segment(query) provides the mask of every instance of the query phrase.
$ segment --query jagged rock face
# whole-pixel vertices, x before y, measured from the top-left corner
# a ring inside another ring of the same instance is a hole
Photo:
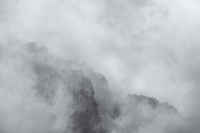
[[[92,83],[89,78],[87,78],[81,70],[73,70],[68,68],[62,69],[63,66],[66,65],[64,61],[60,68],[51,64],[49,64],[51,56],[46,54],[49,52],[44,48],[37,48],[36,43],[29,43],[28,48],[29,52],[35,56],[35,59],[33,59],[32,68],[38,79],[34,88],[36,89],[37,95],[40,99],[50,106],[54,106],[54,100],[56,96],[58,89],[61,88],[62,90],[62,95],[70,95],[72,98],[72,102],[69,107],[74,111],[70,117],[70,123],[67,124],[72,126],[71,127],[72,132],[77,133],[100,133],[102,132],[100,116],[99,117],[98,107],[96,102],[94,98],[94,88]],[[37,57],[43,55],[41,58]],[[67,133],[67,126],[66,131]]]
[[[160,103],[154,98],[144,96],[132,95],[128,95],[127,99],[121,102],[117,102],[112,99],[113,95],[110,90],[108,82],[104,75],[97,73],[90,67],[84,63],[80,64],[75,61],[66,61],[50,53],[46,47],[38,47],[34,42],[27,44],[27,52],[28,58],[27,59],[31,66],[33,72],[36,76],[36,82],[34,88],[36,92],[36,96],[48,106],[56,106],[57,102],[58,93],[62,96],[61,101],[61,105],[63,110],[62,120],[65,129],[61,131],[61,133],[65,132],[80,133],[97,133],[114,132],[118,133],[123,132],[129,133],[130,132],[136,132],[141,130],[141,127],[147,127],[152,123],[156,124],[158,120],[159,121],[165,121],[159,119],[168,116],[177,116],[177,110],[172,106],[166,103]],[[53,118],[55,122],[60,120],[57,115],[58,114],[53,113]],[[67,102],[68,99],[65,97],[71,97],[71,101]],[[70,114],[70,117],[65,118],[65,114]],[[71,113],[69,113],[69,108],[71,109]],[[68,121],[63,120],[64,119],[68,119]]]
[[[132,132],[147,132],[151,132],[160,133],[166,127],[170,120],[174,119],[175,120],[180,119],[180,117],[177,112],[176,108],[171,105],[167,103],[161,103],[157,100],[155,98],[143,96],[144,95],[138,95],[134,94],[132,95],[128,95],[127,98],[124,103],[120,104],[118,107],[118,116],[115,121],[115,127],[117,127],[113,130],[118,133],[123,132],[129,133]],[[154,129],[150,127],[154,127],[156,129]]]
[[[175,107],[171,105],[170,105],[167,103],[161,103],[156,99],[152,97],[145,97],[147,96],[132,94],[134,95],[128,95],[127,99],[128,103],[132,106],[140,106],[141,104],[145,104],[149,106],[150,107],[152,108],[150,109],[157,109],[161,111],[163,112],[161,113],[172,114],[176,114],[178,113]]]
[[[53,100],[56,94],[58,84],[63,84],[65,90],[63,95],[66,93],[70,93],[70,96],[71,94],[73,100],[71,108],[73,108],[74,113],[71,117],[73,123],[72,124],[72,130],[76,133],[100,133],[101,129],[100,124],[100,119],[97,104],[94,99],[94,89],[92,84],[90,80],[85,76],[84,76],[82,72],[73,70],[63,71],[57,70],[46,65],[42,64],[38,64],[36,65],[35,66],[35,70],[37,74],[39,79],[37,84],[36,87],[38,95],[39,95],[48,103],[53,104]]]

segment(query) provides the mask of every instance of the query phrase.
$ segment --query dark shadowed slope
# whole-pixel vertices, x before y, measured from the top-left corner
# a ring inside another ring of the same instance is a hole
[[[100,123],[101,122],[98,110],[97,104],[94,98],[94,88],[92,83],[90,79],[85,76],[82,70],[74,70],[69,67],[77,65],[73,62],[65,61],[60,58],[55,56],[48,53],[48,49],[44,47],[40,48],[34,43],[29,43],[27,47],[29,52],[34,55],[32,61],[32,68],[34,72],[37,76],[37,81],[35,87],[38,96],[41,100],[46,102],[50,106],[54,106],[58,91],[61,89],[63,97],[69,95],[72,97],[72,101],[68,107],[73,111],[72,115],[70,117],[70,123],[66,124],[70,126],[71,130],[76,133],[101,133],[102,129]],[[70,127],[66,127],[66,131]],[[64,100],[66,99],[61,99]]]

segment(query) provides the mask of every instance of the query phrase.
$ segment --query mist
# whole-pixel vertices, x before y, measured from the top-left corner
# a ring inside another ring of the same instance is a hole
[[[199,80],[200,74],[199,70],[200,58],[200,41],[199,37],[200,31],[200,2],[197,0],[106,0],[97,1],[85,0],[80,1],[76,0],[36,0],[32,1],[22,0],[0,0],[0,58],[1,62],[0,69],[0,93],[1,97],[0,101],[0,116],[2,120],[0,123],[0,131],[3,133],[23,132],[27,133],[44,132],[62,132],[67,127],[71,127],[70,122],[67,126],[64,121],[70,121],[70,116],[75,111],[71,108],[73,99],[71,95],[66,92],[62,92],[65,86],[59,83],[58,88],[61,88],[56,95],[54,106],[48,106],[36,97],[35,98],[36,91],[28,88],[33,88],[37,81],[37,76],[30,66],[29,60],[39,60],[44,55],[37,57],[28,53],[24,45],[29,42],[36,42],[39,47],[44,47],[48,48],[48,53],[56,55],[64,60],[74,60],[81,63],[85,63],[92,67],[96,72],[104,75],[108,81],[109,87],[109,94],[100,90],[96,98],[98,104],[103,105],[108,103],[101,102],[103,95],[107,94],[109,101],[121,103],[128,94],[134,94],[143,95],[156,98],[161,102],[167,102],[176,107],[181,118],[174,116],[167,117],[159,114],[153,123],[138,130],[137,133],[156,132],[186,132],[196,133],[200,132],[198,125],[200,118],[199,107],[200,109],[200,102]],[[121,132],[133,132],[132,129],[123,130],[136,121],[145,115],[151,116],[151,108],[140,106],[137,108],[145,111],[142,114],[134,115],[126,110],[127,107],[123,107],[122,116],[118,119],[113,120],[117,128],[112,128],[110,132],[116,133]],[[55,117],[61,119],[56,124],[52,122]],[[159,125],[161,121],[168,121],[163,125]],[[16,125],[21,119],[21,127]],[[56,71],[58,66],[53,62]],[[62,103],[64,98],[67,103]],[[66,113],[65,120],[62,116]],[[26,110],[24,114],[22,110]],[[166,129],[174,129],[171,131]],[[62,107],[65,104],[66,108]],[[156,127],[157,130],[152,130]]]

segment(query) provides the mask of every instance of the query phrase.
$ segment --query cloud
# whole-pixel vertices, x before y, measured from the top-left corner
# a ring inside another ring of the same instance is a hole
[[[169,0],[161,0],[163,1],[153,0],[148,1],[146,0],[119,0],[97,1],[85,0],[81,1],[75,0],[69,0],[65,1],[61,0],[56,1],[52,0],[37,0],[33,1],[19,0],[14,1],[8,0],[0,0],[0,9],[6,13],[0,13],[2,19],[7,17],[7,21],[3,19],[3,26],[0,26],[1,34],[7,36],[4,31],[9,32],[6,25],[9,25],[12,37],[20,40],[25,43],[32,41],[36,42],[41,46],[47,46],[49,50],[63,58],[77,60],[81,62],[86,62],[92,66],[98,72],[102,73],[107,77],[110,86],[112,90],[124,96],[130,93],[142,94],[155,97],[164,102],[165,101],[175,105],[183,116],[191,118],[191,129],[199,130],[192,127],[198,120],[193,117],[199,117],[199,74],[198,70],[199,60],[199,43],[200,41],[198,36],[200,32],[199,23],[200,19],[199,15],[199,1],[195,0],[179,0],[175,1]],[[12,56],[5,60],[6,63],[11,63],[14,68],[19,62],[12,62]],[[2,66],[1,71],[6,74],[11,74],[6,66]],[[10,48],[10,45],[0,49],[1,53]],[[13,80],[18,79],[16,76]],[[10,85],[4,81],[6,85]]]

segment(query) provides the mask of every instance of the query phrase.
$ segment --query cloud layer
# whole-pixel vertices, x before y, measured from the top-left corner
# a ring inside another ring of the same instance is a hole
[[[200,106],[199,99],[200,94],[199,87],[199,80],[200,74],[198,71],[200,62],[199,53],[199,47],[200,40],[198,36],[200,33],[199,21],[200,23],[200,13],[199,8],[200,2],[197,0],[178,0],[176,1],[168,0],[106,0],[98,1],[84,0],[80,1],[76,0],[56,0],[36,0],[32,1],[20,0],[0,0],[0,13],[1,47],[0,52],[13,51],[9,49],[18,49],[18,45],[4,45],[9,38],[20,40],[24,43],[32,41],[36,42],[41,46],[46,46],[54,53],[65,59],[70,59],[88,63],[98,72],[102,73],[107,77],[111,89],[122,96],[132,93],[141,94],[155,97],[164,102],[168,102],[176,106],[183,117],[188,118],[189,123],[187,129],[194,129],[194,133],[200,131],[196,125],[199,120],[200,115],[198,110]],[[8,81],[13,80],[17,82],[20,88],[25,88],[19,83],[27,79],[20,76],[21,80],[17,81],[19,73],[16,69],[21,62],[13,61],[11,54],[10,57],[5,59],[1,57],[6,62],[1,67],[1,75],[10,75],[7,78],[2,78],[2,82],[4,82],[6,87],[13,86]],[[2,95],[7,91],[2,89]],[[9,70],[13,71],[12,76]],[[31,86],[31,83],[26,86]]]

